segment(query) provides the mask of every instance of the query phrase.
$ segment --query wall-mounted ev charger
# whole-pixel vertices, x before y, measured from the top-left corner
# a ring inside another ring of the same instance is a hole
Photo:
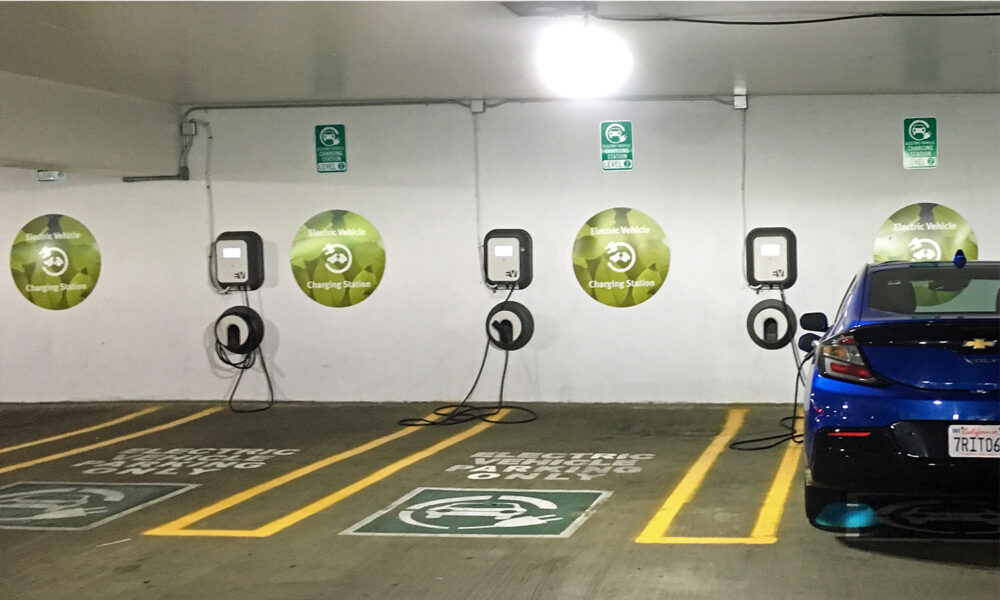
[[[233,231],[220,234],[213,244],[212,258],[213,278],[220,289],[228,291],[233,289],[244,290],[257,290],[264,282],[263,242],[258,233],[250,231]]]
[[[485,281],[489,286],[522,289],[526,288],[532,282],[532,237],[523,229],[494,229],[487,233],[484,240],[484,269]]]
[[[746,276],[750,285],[787,289],[793,285],[797,278],[796,238],[792,230],[782,227],[755,228],[746,237]]]

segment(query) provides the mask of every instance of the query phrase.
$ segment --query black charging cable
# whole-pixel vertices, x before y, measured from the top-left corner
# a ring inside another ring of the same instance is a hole
[[[216,354],[220,361],[238,370],[238,375],[227,400],[228,407],[232,412],[241,413],[251,413],[260,412],[270,409],[274,403],[274,396],[273,385],[260,344],[253,350],[238,360],[231,358],[225,347],[217,336],[216,343]],[[237,408],[234,403],[234,397],[245,372],[254,366],[258,357],[266,380],[268,391],[268,398],[265,405],[252,408]],[[243,298],[245,307],[250,308],[248,291],[243,287]]]
[[[813,354],[814,350],[809,351],[800,362],[794,340],[789,340],[796,371],[791,415],[779,419],[779,425],[787,432],[775,435],[734,441],[727,446],[732,450],[745,451],[754,451],[770,449],[789,441],[798,444],[804,443],[803,434],[797,431],[797,422],[804,418],[798,414],[798,393],[800,381],[804,386],[805,384],[801,371],[802,367]],[[783,287],[779,287],[783,311],[787,317],[791,313],[786,300]]]
[[[504,361],[497,404],[490,406],[476,406],[468,403],[481,378],[492,342],[487,332],[486,344],[478,371],[474,381],[461,403],[441,406],[434,410],[433,414],[442,418],[436,419],[430,419],[421,417],[401,419],[398,424],[402,426],[423,426],[456,425],[475,420],[497,424],[522,424],[537,420],[537,414],[529,408],[513,405],[504,405],[503,396],[509,358],[509,351],[504,349]],[[523,414],[523,417],[514,419],[499,419],[493,418],[504,409]],[[512,285],[498,312],[503,310],[516,288]]]

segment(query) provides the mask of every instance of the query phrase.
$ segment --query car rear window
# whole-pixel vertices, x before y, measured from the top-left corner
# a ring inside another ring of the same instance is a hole
[[[875,310],[901,314],[947,314],[970,313],[992,314],[1000,313],[1000,267],[968,266],[962,269],[946,267],[914,267],[877,271],[871,274],[868,296],[868,307]]]

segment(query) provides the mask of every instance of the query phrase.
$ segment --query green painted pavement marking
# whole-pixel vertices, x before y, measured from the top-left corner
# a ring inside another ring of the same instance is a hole
[[[63,530],[80,530],[93,528],[112,520],[182,493],[199,485],[197,484],[150,483],[50,482],[19,482],[0,487],[0,529]]]
[[[463,488],[418,488],[384,509],[341,533],[349,535],[432,536],[447,537],[569,537],[594,511],[599,504],[611,495],[610,491],[586,490],[475,489]]]

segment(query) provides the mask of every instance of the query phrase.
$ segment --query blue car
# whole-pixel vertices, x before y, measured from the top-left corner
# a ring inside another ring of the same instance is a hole
[[[953,262],[891,263],[864,266],[849,286],[831,326],[823,313],[805,313],[799,322],[805,330],[822,332],[801,336],[798,346],[814,354],[803,366],[805,415],[805,504],[808,520],[816,527],[833,531],[858,530],[878,525],[877,500],[900,497],[981,501],[997,509],[1000,487],[1000,262],[957,260]]]

